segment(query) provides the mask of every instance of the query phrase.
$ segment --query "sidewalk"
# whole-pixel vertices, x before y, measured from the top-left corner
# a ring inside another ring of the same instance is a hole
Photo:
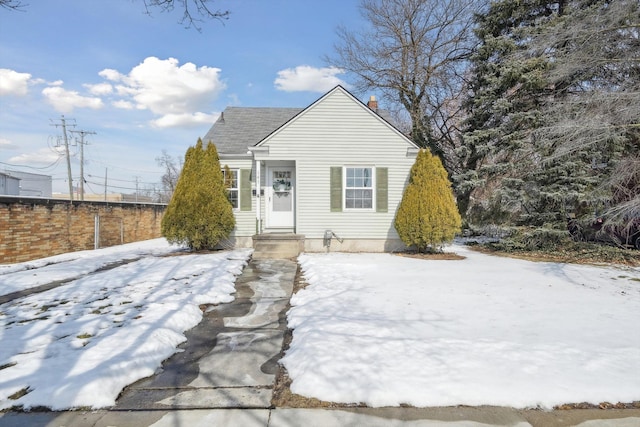
[[[85,427],[89,426],[102,427],[141,427],[145,426],[162,427],[199,427],[222,426],[257,427],[333,427],[337,426],[398,427],[496,427],[500,426],[517,427],[640,427],[640,410],[608,410],[522,411],[509,408],[485,407],[450,407],[445,408],[371,408],[337,409],[294,409],[286,408],[264,409],[195,409],[144,411],[110,411],[47,413],[10,413],[0,414],[0,426],[5,427]]]
[[[182,351],[169,358],[154,376],[136,382],[124,390],[115,407],[108,410],[64,412],[0,413],[0,427],[47,426],[54,427],[116,426],[120,427],[233,426],[265,426],[274,427],[297,426],[423,426],[470,427],[506,426],[529,427],[577,426],[586,427],[640,427],[640,410],[611,410],[527,411],[498,407],[398,408],[361,408],[313,409],[272,408],[271,403],[278,361],[286,328],[286,311],[293,288],[297,264],[289,260],[265,260],[251,260],[236,282],[236,299],[232,303],[211,307],[205,311],[202,323],[186,333],[188,341],[180,347]]]

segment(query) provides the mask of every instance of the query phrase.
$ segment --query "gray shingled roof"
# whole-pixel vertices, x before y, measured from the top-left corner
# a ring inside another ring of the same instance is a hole
[[[304,110],[303,108],[246,107],[227,107],[218,119],[212,126],[203,139],[204,144],[211,141],[215,144],[219,154],[246,154],[249,147],[254,146],[260,142],[266,137]],[[388,122],[392,123],[387,110],[378,110],[377,113]]]
[[[246,154],[248,147],[256,145],[263,139],[302,111],[302,108],[277,108],[227,107],[216,122],[212,126],[203,139],[205,143],[211,141],[215,144],[219,154]]]

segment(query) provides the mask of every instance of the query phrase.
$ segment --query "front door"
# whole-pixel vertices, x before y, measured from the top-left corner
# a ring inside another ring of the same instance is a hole
[[[269,167],[267,170],[267,191],[268,195],[267,206],[267,228],[294,228],[294,194],[295,184],[293,167]]]

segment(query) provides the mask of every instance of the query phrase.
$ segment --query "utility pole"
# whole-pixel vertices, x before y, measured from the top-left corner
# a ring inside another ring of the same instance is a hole
[[[138,203],[138,181],[139,177],[137,176],[135,176],[135,187],[136,185],[135,194],[135,202]]]
[[[55,124],[53,125],[57,127],[61,126],[62,128],[65,151],[67,166],[68,177],[69,187],[69,193],[70,201],[73,201],[73,186],[71,168],[70,155],[68,137],[66,128],[67,126],[65,117],[62,114],[61,119],[61,125]],[[75,124],[74,124],[70,126],[75,126]]]
[[[84,148],[83,148],[85,144],[84,139],[85,135],[92,134],[96,134],[96,132],[90,131],[78,130],[80,131],[70,131],[73,133],[78,133],[80,136],[80,142],[79,140],[80,148],[80,200],[84,201]]]
[[[105,168],[105,174],[104,191],[104,200],[106,203],[107,199],[107,174],[108,170],[109,169]]]

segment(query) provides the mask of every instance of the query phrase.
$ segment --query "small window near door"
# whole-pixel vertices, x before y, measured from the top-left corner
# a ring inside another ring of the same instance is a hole
[[[222,172],[223,172],[223,176],[228,198],[234,210],[239,208],[239,188],[238,169],[230,169],[225,167]]]
[[[345,209],[373,209],[373,191],[374,187],[373,178],[373,167],[345,167]]]

